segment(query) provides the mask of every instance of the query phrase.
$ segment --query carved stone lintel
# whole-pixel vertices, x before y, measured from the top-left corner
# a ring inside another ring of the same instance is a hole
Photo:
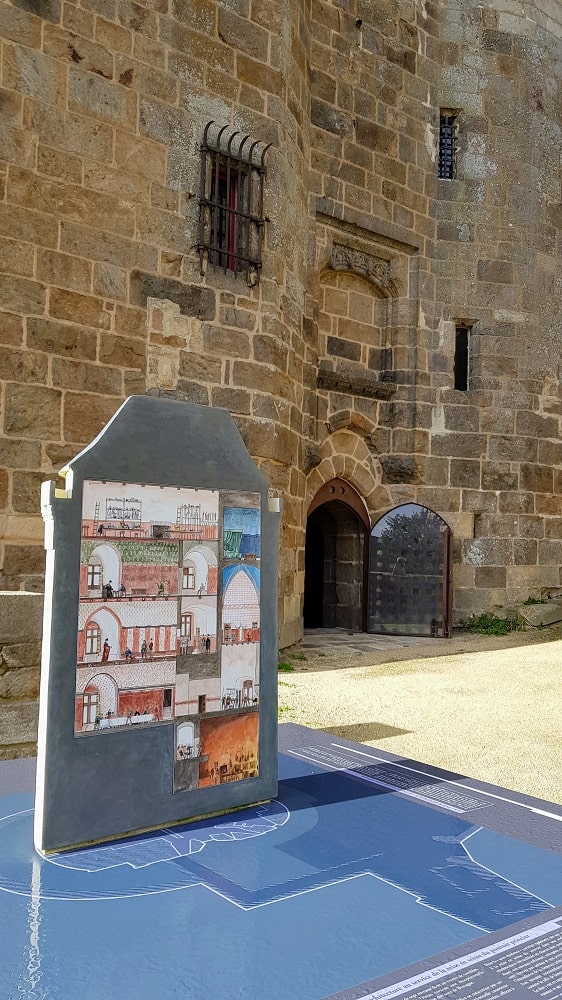
[[[396,391],[396,385],[387,383],[381,383],[367,377],[340,374],[336,372],[326,371],[318,371],[317,378],[317,387],[346,394],[376,399],[389,400]]]
[[[338,271],[344,270],[356,273],[373,281],[389,295],[396,295],[396,289],[390,275],[390,261],[380,258],[357,249],[342,244],[334,243],[332,247],[332,251],[330,264],[332,269]]]

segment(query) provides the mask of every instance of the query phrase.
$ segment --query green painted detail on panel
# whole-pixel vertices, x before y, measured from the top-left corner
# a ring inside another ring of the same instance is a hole
[[[240,555],[240,550],[242,535],[241,531],[226,529],[223,535],[223,540],[224,558],[238,558]]]
[[[81,564],[87,564],[94,550],[102,544],[111,546],[119,553],[123,564],[150,565],[178,565],[179,546],[177,542],[147,542],[138,540],[122,541],[115,541],[107,539],[102,542],[96,541],[82,541],[81,554]]]

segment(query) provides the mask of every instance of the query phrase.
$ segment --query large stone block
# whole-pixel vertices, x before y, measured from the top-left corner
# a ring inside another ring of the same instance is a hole
[[[93,392],[108,395],[119,396],[122,392],[122,373],[115,368],[111,368],[106,365],[91,364],[79,361],[73,361],[60,358],[52,358],[52,381],[54,386],[78,391]]]
[[[182,314],[209,320],[213,319],[215,314],[215,294],[213,290],[196,285],[188,285],[175,279],[162,277],[133,269],[131,276],[131,283],[130,300],[133,305],[145,306],[149,298],[168,300],[178,305]]]
[[[36,514],[38,511],[41,483],[46,479],[45,474],[37,471],[23,471],[15,470],[13,474],[12,497],[12,507],[14,511],[24,513]]]
[[[40,575],[44,574],[45,560],[45,553],[42,545],[23,544],[6,544],[4,552],[4,573],[6,577],[15,577]],[[39,521],[35,522],[40,525]]]
[[[42,315],[45,309],[46,297],[46,288],[38,282],[11,275],[0,274],[0,301],[6,310],[29,315]]]
[[[45,249],[39,249],[37,256],[37,278],[44,283],[65,287],[74,291],[86,293],[91,292],[92,278],[92,266],[90,262],[77,257]]]
[[[50,319],[30,318],[27,322],[27,341],[28,347],[51,354],[88,360],[95,360],[97,352],[97,333],[93,330],[85,330],[78,326],[58,322]]]
[[[110,79],[113,73],[113,58],[111,52],[102,44],[97,44],[85,35],[85,24],[67,25],[63,28],[53,25],[44,25],[43,51],[47,54],[65,63],[71,62],[75,65],[79,65],[82,71],[89,71]]]
[[[39,593],[28,593],[21,591],[0,591],[0,645],[16,647],[21,645],[21,654],[17,652],[11,655],[20,656],[19,662],[21,666],[38,665],[36,642],[40,642],[41,638],[43,613],[43,595]]]
[[[41,43],[41,20],[26,11],[4,3],[0,9],[0,33],[2,37],[32,48],[38,48]]]
[[[52,288],[49,297],[49,313],[53,318],[67,321],[103,330],[111,329],[111,313],[102,299],[80,294],[62,289]]]
[[[536,605],[520,605],[519,612],[526,623],[534,627],[546,626],[557,622],[562,621],[562,603],[547,602],[547,603]]]
[[[10,383],[5,388],[4,430],[7,435],[28,437],[34,439],[59,439],[61,428],[61,401],[62,395],[59,391],[41,386]]]
[[[48,360],[45,355],[30,351],[17,351],[8,347],[0,347],[0,373],[5,380],[11,380],[19,382],[46,383],[48,370]]]
[[[553,469],[540,465],[535,465],[523,463],[521,466],[520,477],[520,485],[522,489],[537,492],[552,494],[553,490]]]
[[[17,750],[18,745],[24,744],[35,743],[37,738],[38,712],[38,703],[35,701],[10,704],[3,704],[0,713],[0,756],[2,756],[2,747],[11,748],[14,755],[18,755]]]
[[[188,152],[190,145],[190,132],[188,119],[184,112],[170,107],[166,104],[153,99],[143,98],[140,103],[139,120],[141,134],[159,142],[171,149],[178,149]]]
[[[513,564],[513,553],[511,540],[507,539],[483,538],[476,538],[472,540],[467,540],[462,543],[463,560],[474,567],[485,566],[505,566]]]
[[[432,454],[462,458],[480,458],[486,454],[487,440],[484,435],[468,433],[453,433],[445,434],[433,433],[431,437],[431,444]]]
[[[64,402],[63,422],[64,436],[67,440],[75,442],[87,442],[93,439],[114,414],[120,404],[121,400],[91,394],[66,392]]]
[[[269,35],[267,31],[245,18],[240,17],[230,11],[218,7],[218,33],[222,41],[233,48],[237,49],[258,60],[266,62],[268,57]]]
[[[144,342],[135,338],[122,337],[110,334],[100,336],[99,361],[107,365],[144,370],[146,363],[146,346]]]
[[[40,650],[39,646],[37,662],[34,668],[29,667],[17,669],[11,669],[6,673],[0,676],[0,705],[4,701],[34,701],[38,699],[39,691],[39,668]],[[0,662],[3,657],[3,650],[0,654]]]
[[[61,221],[61,249],[68,253],[125,268],[128,267],[157,268],[158,252],[156,248],[115,234],[81,226],[66,220]]]
[[[59,109],[36,102],[32,107],[29,118],[29,125],[35,131],[42,142],[53,147],[65,149],[72,153],[104,162],[112,162],[113,132],[111,127],[98,121],[91,121],[85,116],[62,112]]]
[[[63,105],[66,94],[66,88],[65,69],[57,60],[53,59],[41,52],[31,49],[18,46],[5,48],[3,72],[3,81],[4,85],[23,94],[37,98],[45,103]]]

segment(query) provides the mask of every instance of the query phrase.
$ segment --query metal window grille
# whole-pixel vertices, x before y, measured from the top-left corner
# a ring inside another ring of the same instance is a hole
[[[265,154],[269,146],[237,131],[230,131],[226,125],[219,129],[215,138],[211,139],[212,120],[206,125],[201,146],[200,208],[198,249],[200,257],[201,274],[205,272],[207,265],[237,274],[244,273],[249,284],[257,284],[260,276],[265,222],[263,209],[265,169]]]
[[[454,179],[456,176],[456,162],[458,129],[457,116],[450,113],[441,113],[440,118],[439,145],[438,168],[438,176],[442,179]]]

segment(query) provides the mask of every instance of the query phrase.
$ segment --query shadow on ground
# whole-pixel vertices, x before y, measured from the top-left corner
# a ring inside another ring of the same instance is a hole
[[[400,735],[408,735],[411,731],[376,722],[370,723],[363,723],[323,728],[323,732],[353,741],[359,742],[378,741]]]

